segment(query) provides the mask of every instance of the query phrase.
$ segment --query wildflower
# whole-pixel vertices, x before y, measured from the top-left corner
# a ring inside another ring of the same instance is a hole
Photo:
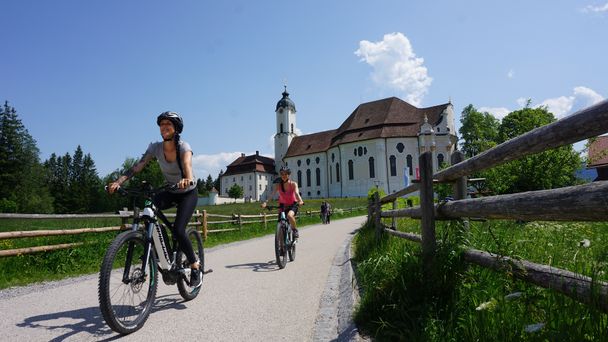
[[[545,323],[541,323],[543,322],[529,325],[528,324],[525,328],[525,332],[529,333],[533,333],[538,331],[542,329],[545,325]]]
[[[590,246],[590,240],[586,239],[584,239],[579,242],[579,246],[586,248],[589,248]]]
[[[480,304],[476,309],[476,311],[481,311],[486,310],[491,311],[495,308],[496,304],[497,304],[495,299],[493,297],[491,300]]]
[[[523,293],[521,292],[515,292],[510,294],[509,294],[505,296],[505,300],[513,300],[518,298],[522,296]]]

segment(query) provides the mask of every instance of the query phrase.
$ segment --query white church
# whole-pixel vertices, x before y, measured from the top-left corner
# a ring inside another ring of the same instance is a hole
[[[296,133],[296,106],[285,89],[275,108],[276,117],[275,160],[258,154],[247,156],[243,154],[227,167],[226,171],[221,177],[220,195],[228,196],[228,189],[236,183],[244,188],[244,197],[254,200],[265,200],[271,192],[272,181],[276,178],[281,166],[286,165],[292,170],[291,178],[298,183],[302,198],[353,197],[364,197],[372,187],[382,188],[388,195],[405,187],[408,182],[419,177],[418,156],[425,151],[432,151],[435,171],[440,166],[449,163],[457,141],[452,103],[448,103],[426,108],[418,108],[398,98],[393,97],[360,104],[337,129],[299,136]]]

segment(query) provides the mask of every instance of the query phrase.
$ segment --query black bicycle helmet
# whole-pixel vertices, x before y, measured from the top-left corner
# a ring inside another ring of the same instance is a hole
[[[169,111],[168,111],[161,113],[157,118],[157,125],[161,126],[160,125],[161,120],[165,119],[170,120],[173,124],[177,133],[181,134],[183,130],[183,120],[179,114],[175,112]]]
[[[290,171],[289,167],[285,166],[282,166],[280,169],[279,173],[284,172],[286,172],[289,176],[291,173],[291,169]]]

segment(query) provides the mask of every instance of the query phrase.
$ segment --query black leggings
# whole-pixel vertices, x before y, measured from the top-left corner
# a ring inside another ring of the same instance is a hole
[[[155,206],[161,210],[177,206],[176,217],[174,223],[174,228],[172,231],[176,236],[181,249],[185,254],[191,264],[195,263],[197,260],[191,243],[186,233],[187,224],[190,220],[197,204],[198,198],[196,189],[194,189],[185,193],[179,193],[163,192],[156,195],[153,200]]]

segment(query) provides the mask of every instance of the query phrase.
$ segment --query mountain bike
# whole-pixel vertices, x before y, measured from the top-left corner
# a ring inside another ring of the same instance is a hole
[[[155,299],[159,271],[165,284],[170,285],[176,284],[180,294],[186,302],[193,299],[199,294],[201,286],[190,286],[190,265],[185,254],[181,250],[175,234],[172,234],[171,243],[168,236],[167,227],[173,231],[173,226],[162,212],[153,204],[152,199],[154,195],[166,190],[178,189],[176,184],[153,189],[146,184],[140,189],[117,189],[120,194],[144,199],[143,211],[135,206],[131,230],[119,234],[111,243],[106,253],[101,266],[98,291],[100,308],[104,319],[111,329],[121,334],[128,334],[136,331],[142,327],[149,316]],[[185,230],[200,264],[201,280],[204,273],[204,248],[201,235],[195,228],[190,227]]]
[[[267,210],[279,209],[276,232],[275,230],[275,251],[276,261],[280,269],[283,269],[286,265],[287,261],[287,257],[289,257],[289,261],[294,261],[296,256],[296,249],[297,239],[294,239],[293,234],[293,230],[286,216],[283,205],[278,206],[266,206]]]

